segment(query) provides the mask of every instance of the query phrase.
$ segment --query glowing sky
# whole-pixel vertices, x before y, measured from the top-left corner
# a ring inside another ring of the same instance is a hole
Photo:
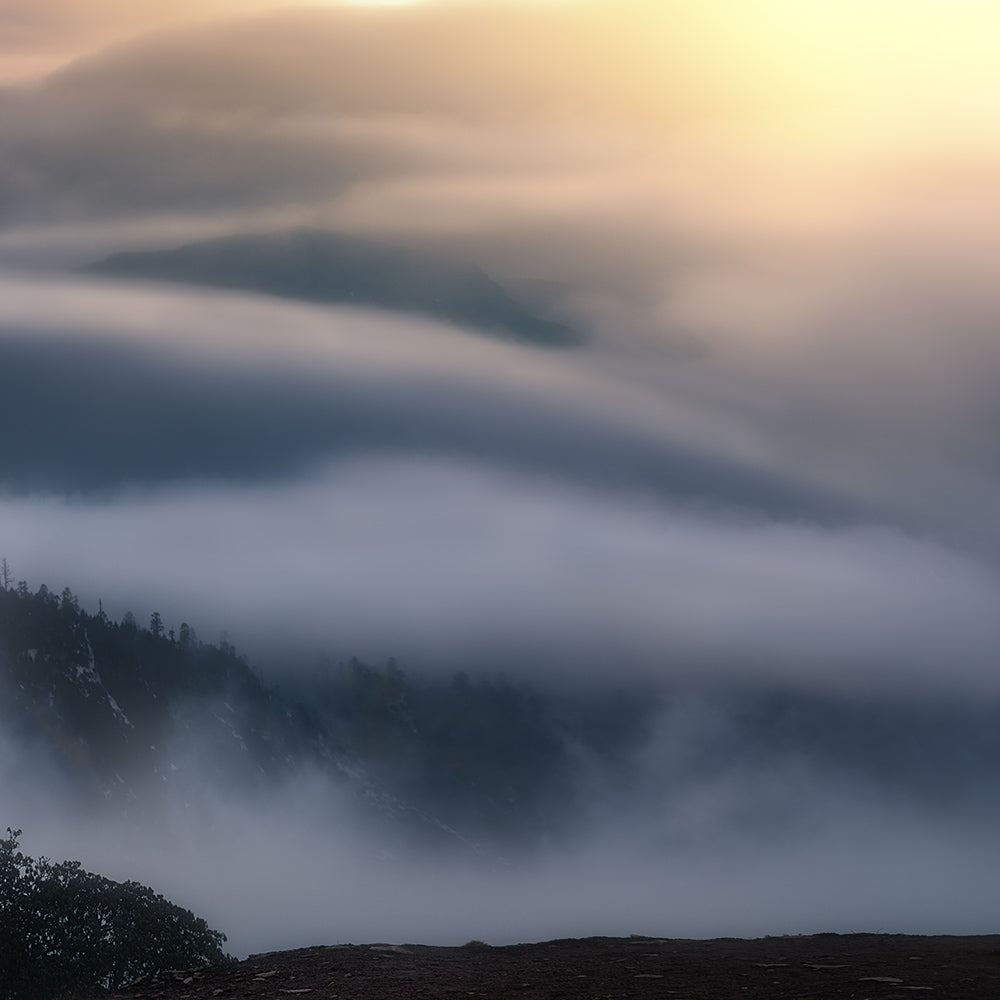
[[[234,30],[231,44],[216,42],[217,58],[238,60],[239,39],[252,33],[253,18],[281,18],[271,52],[262,37],[256,65],[243,66],[238,85],[294,95],[303,120],[338,87],[345,114],[375,108],[431,123],[460,109],[484,123],[484,116],[558,127],[563,134],[551,145],[573,156],[571,127],[589,159],[603,141],[605,160],[619,152],[628,158],[629,171],[664,172],[664,160],[677,165],[677,143],[697,144],[673,170],[736,172],[745,197],[725,212],[748,213],[782,193],[776,213],[817,215],[830,200],[846,196],[856,209],[857,186],[952,171],[989,171],[997,157],[1000,86],[993,45],[1000,23],[995,5],[977,0],[945,5],[934,0],[849,0],[805,3],[795,0],[497,0],[431,0],[402,4],[334,2],[304,6],[282,0],[180,0],[176,3],[48,0],[6,0],[0,8],[0,78],[24,84],[83,58],[80,71],[96,70],[138,38],[146,53],[169,46],[205,51],[190,33]],[[287,25],[311,12],[333,35],[303,58],[289,38]],[[345,50],[354,69],[345,72],[336,35],[355,39]],[[563,176],[565,197],[572,198],[573,180]],[[148,67],[149,86],[155,78],[155,57]],[[724,182],[730,196],[736,176]]]
[[[717,65],[714,71],[739,78],[751,69],[756,74],[807,87],[835,88],[889,83],[918,88],[922,97],[933,91],[951,100],[972,84],[985,102],[997,94],[991,58],[1000,16],[988,0],[964,0],[950,5],[933,0],[850,0],[804,3],[794,0],[708,0],[694,5],[683,0],[628,0],[615,4],[592,0],[430,0],[388,3],[384,0],[332,0],[315,8],[406,6],[430,15],[461,9],[532,10],[565,20],[599,20],[607,41],[620,36],[667,55],[680,37],[683,43],[716,48],[730,57],[728,65]],[[78,57],[131,33],[195,21],[310,5],[283,0],[183,0],[167,5],[150,0],[99,0],[83,5],[63,0],[5,0],[0,16],[0,39],[9,58],[27,61]],[[15,63],[5,64],[5,76],[16,75]]]
[[[983,0],[944,4],[936,0],[815,0],[705,0],[696,4],[681,0],[626,0],[616,3],[588,0],[413,0],[403,3],[380,0],[332,1],[313,8],[380,15],[405,13],[429,20],[492,11],[558,22],[564,38],[553,58],[553,80],[566,69],[562,60],[579,32],[594,32],[608,51],[609,61],[589,67],[602,87],[613,90],[639,66],[649,91],[668,85],[676,62],[701,66],[700,84],[708,81],[737,101],[788,103],[824,101],[858,115],[894,113],[908,119],[918,112],[925,120],[945,114],[979,120],[995,113],[998,87],[993,45],[1000,23],[995,5]],[[63,0],[6,0],[0,12],[0,49],[4,56],[0,77],[25,79],[138,34],[234,16],[306,6],[286,0],[184,0],[166,5],[153,0],[95,0],[84,5]],[[447,60],[449,41],[442,37],[440,57]]]

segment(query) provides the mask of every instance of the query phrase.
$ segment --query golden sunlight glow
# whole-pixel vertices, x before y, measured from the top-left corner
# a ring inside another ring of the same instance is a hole
[[[971,107],[993,101],[1000,93],[1000,76],[995,50],[1000,33],[1000,6],[991,0],[738,0],[702,0],[697,4],[648,4],[647,11],[662,10],[660,30],[669,30],[669,21],[679,17],[700,33],[720,57],[719,69],[726,67],[741,76],[753,75],[758,85],[793,100],[797,97],[916,105],[922,101]]]
[[[1000,29],[1000,9],[996,5],[970,2],[941,3],[935,0],[838,0],[837,4],[824,7],[824,16],[802,4],[775,4],[776,18],[763,26],[765,51],[771,48],[768,40],[773,38],[777,51],[792,59],[796,72],[806,78],[833,81],[856,92],[897,88],[907,89],[883,95],[892,99],[929,98],[937,94],[950,101],[958,96],[975,101],[983,87],[995,91],[997,82],[996,43]]]
[[[958,156],[963,149],[1000,155],[1000,61],[996,58],[1000,31],[1000,3],[990,0],[699,0],[695,3],[684,0],[623,0],[617,14],[613,5],[604,7],[609,33],[628,38],[617,58],[631,51],[659,61],[659,69],[646,76],[648,88],[676,89],[676,67],[685,64],[691,101],[708,100],[706,107],[768,121],[804,143],[835,142],[861,150],[949,149]],[[618,84],[633,75],[632,66],[625,60]],[[597,8],[581,0],[579,11]]]
[[[994,143],[1000,109],[1000,70],[996,52],[1000,31],[1000,4],[993,0],[547,0],[339,0],[354,6],[401,6],[454,11],[534,9],[550,25],[538,37],[557,44],[541,59],[533,58],[531,48],[538,43],[521,34],[506,39],[512,85],[548,64],[537,80],[543,100],[547,83],[557,89],[569,78],[589,81],[584,90],[598,103],[622,97],[624,107],[655,109],[687,104],[694,110],[716,107],[814,122],[816,127],[927,137],[939,127],[949,136],[979,137],[981,143]],[[491,29],[504,31],[498,19]]]
[[[995,49],[1000,35],[1000,3],[995,0],[311,0],[317,6],[383,13],[388,21],[396,9],[420,35],[421,45],[442,47],[441,73],[454,72],[473,88],[479,86],[483,62],[517,90],[535,89],[540,107],[560,102],[583,113],[638,114],[668,128],[685,111],[691,119],[718,111],[767,117],[792,129],[897,140],[978,142],[981,148],[1000,146],[1000,71]],[[196,12],[206,18],[296,7],[302,0],[177,0],[167,7],[155,0],[101,0],[90,7],[94,29],[84,36],[49,40],[45,49],[0,52],[0,78],[25,77],[67,61],[81,52],[134,33],[168,27]]]

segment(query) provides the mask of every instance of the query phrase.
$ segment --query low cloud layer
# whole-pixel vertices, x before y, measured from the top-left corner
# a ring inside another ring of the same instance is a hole
[[[717,358],[637,364],[599,349],[553,354],[390,314],[278,304],[247,296],[10,279],[3,352],[4,397],[24,419],[4,437],[6,555],[34,584],[69,585],[91,604],[100,597],[116,617],[128,609],[231,633],[254,654],[293,640],[303,650],[399,658],[422,668],[492,670],[509,664],[565,682],[631,675],[638,680],[684,677],[755,678],[862,691],[993,693],[998,573],[990,524],[964,525],[968,500],[935,489],[945,458],[932,440],[923,448],[885,422],[899,463],[879,474],[885,438],[868,443],[850,434],[866,399],[839,424],[783,430],[773,422],[780,389],[748,370],[742,382]],[[969,465],[959,469],[970,480],[989,471]],[[858,466],[880,477],[859,482]]]
[[[292,484],[243,489],[190,487],[148,496],[123,496],[109,503],[7,500],[2,509],[13,534],[6,548],[15,567],[31,563],[32,578],[71,585],[91,605],[99,597],[116,618],[129,609],[145,619],[155,607],[175,629],[185,619],[209,634],[226,630],[260,659],[275,646],[301,649],[306,665],[323,648],[343,658],[356,654],[379,661],[394,655],[415,669],[505,671],[564,684],[697,678],[745,682],[779,680],[789,685],[910,697],[941,689],[956,694],[997,693],[992,653],[1000,636],[994,614],[1000,581],[996,568],[887,528],[784,525],[570,491],[550,481],[445,461],[392,458],[338,463],[323,475]]]
[[[485,461],[576,482],[591,489],[617,489],[790,516],[840,521],[864,507],[865,498],[796,476],[780,457],[756,455],[752,441],[733,440],[738,414],[712,413],[679,377],[676,394],[648,384],[636,369],[491,343],[475,331],[449,330],[424,321],[354,311],[284,308],[253,300],[188,293],[134,293],[106,287],[101,294],[82,285],[11,283],[11,318],[0,336],[4,361],[0,392],[24,419],[23,429],[4,441],[4,481],[8,489],[90,493],[192,480],[259,480],[303,472],[329,456],[409,452]],[[675,380],[668,364],[661,370],[668,387]],[[57,304],[50,310],[40,301],[48,295]]]

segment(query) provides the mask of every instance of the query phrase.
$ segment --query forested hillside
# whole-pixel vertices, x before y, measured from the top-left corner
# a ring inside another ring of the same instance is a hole
[[[376,667],[358,661],[291,664],[281,676],[264,677],[228,641],[204,642],[186,621],[172,628],[154,611],[145,627],[127,612],[120,621],[82,609],[72,592],[20,584],[0,590],[0,730],[34,762],[67,779],[77,805],[143,821],[154,819],[166,800],[192,808],[220,793],[263,799],[302,774],[319,778],[323,794],[346,794],[377,828],[410,844],[478,852],[522,848],[577,834],[599,819],[647,823],[670,843],[723,835],[734,821],[771,832],[800,814],[811,797],[849,784],[911,808],[994,815],[1000,804],[979,763],[1000,754],[1000,734],[992,704],[923,706],[906,700],[872,703],[805,692],[698,688],[558,690],[484,675],[410,676],[395,661]]]
[[[215,789],[263,794],[304,770],[321,775],[354,795],[366,810],[404,826],[407,834],[469,846],[487,842],[510,844],[557,831],[578,811],[583,758],[611,771],[623,767],[643,737],[652,707],[637,696],[558,698],[500,678],[413,679],[393,662],[374,668],[354,659],[344,663],[325,662],[285,677],[280,687],[266,681],[228,641],[202,642],[188,622],[169,628],[155,611],[144,628],[130,612],[114,622],[101,610],[88,614],[68,588],[58,594],[43,585],[34,593],[23,583],[0,592],[0,720],[20,744],[34,747],[70,779],[81,803],[140,817],[157,807],[165,791],[178,791],[187,802]]]

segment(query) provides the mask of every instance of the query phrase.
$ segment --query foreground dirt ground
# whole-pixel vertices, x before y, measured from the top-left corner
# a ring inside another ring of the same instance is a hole
[[[1000,936],[946,937],[853,934],[694,941],[638,937],[577,939],[501,947],[472,944],[452,948],[409,945],[339,945],[257,955],[230,966],[176,972],[140,981],[115,996],[139,1000],[194,1000],[251,997],[279,1000],[301,996],[309,1000],[437,1000],[478,997],[532,1000],[620,1000],[657,997],[673,1000],[908,1000],[924,996],[946,1000],[1000,1000]]]

